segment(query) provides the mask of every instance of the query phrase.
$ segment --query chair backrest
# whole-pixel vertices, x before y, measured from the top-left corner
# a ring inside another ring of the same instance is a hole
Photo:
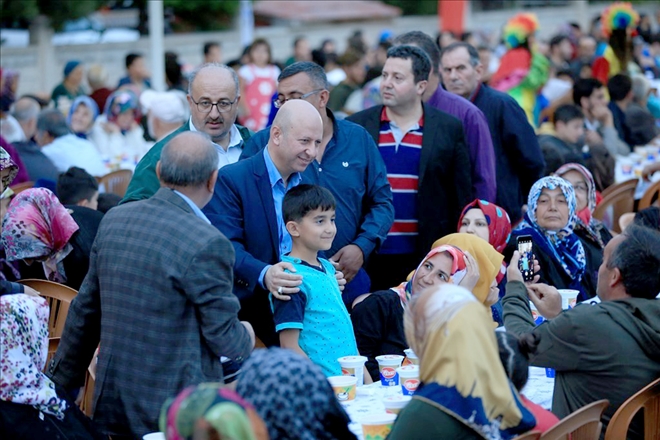
[[[539,431],[530,431],[526,433],[513,438],[513,440],[539,440],[541,437],[542,433]]]
[[[609,225],[606,221],[606,226],[618,233],[621,232],[618,221],[621,215],[625,213],[634,211],[634,194],[639,180],[634,179],[609,187],[604,193],[603,199],[593,212],[593,217],[599,220],[603,220],[607,212],[612,208],[612,215],[609,219]]]
[[[644,409],[644,440],[660,440],[660,378],[659,378],[648,385],[625,401],[613,415],[608,425],[605,435],[605,440],[614,440],[623,439],[627,437],[629,425],[634,417],[640,409]]]
[[[117,170],[103,176],[98,179],[100,185],[102,184],[106,193],[112,193],[124,198],[125,194],[133,174],[131,170]]]
[[[65,324],[71,301],[77,295],[77,291],[67,286],[51,281],[35,279],[25,279],[18,282],[38,291],[42,297],[46,298],[49,304],[50,311],[49,320],[49,343],[47,359],[44,367],[44,371],[47,369],[58,348]]]
[[[23,182],[9,187],[11,188],[11,189],[14,193],[16,195],[23,191],[34,187],[35,182],[31,181],[26,181],[28,182]]]
[[[651,206],[653,202],[660,203],[660,180],[649,187],[645,192],[640,200],[638,206],[638,210],[642,210]]]
[[[541,437],[542,440],[561,440],[568,439],[570,434],[571,440],[598,440],[602,429],[602,424],[600,420],[603,412],[609,404],[609,400],[599,400],[581,408],[566,417],[546,432]]]

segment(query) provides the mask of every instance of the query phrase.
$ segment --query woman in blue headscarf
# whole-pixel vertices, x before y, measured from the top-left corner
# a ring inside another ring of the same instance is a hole
[[[90,135],[95,121],[99,113],[98,107],[94,100],[87,96],[78,96],[73,102],[69,110],[67,118],[67,124],[73,133],[80,138],[87,139],[88,135]]]
[[[516,248],[517,238],[524,235],[532,236],[533,252],[540,265],[540,282],[552,285],[559,289],[574,289],[580,292],[578,300],[585,300],[596,295],[597,276],[598,268],[594,263],[602,260],[602,250],[600,256],[592,254],[597,250],[585,247],[574,230],[577,221],[576,196],[572,185],[564,179],[550,175],[539,180],[532,186],[528,198],[528,208],[523,220],[514,230],[505,254],[508,259]]]

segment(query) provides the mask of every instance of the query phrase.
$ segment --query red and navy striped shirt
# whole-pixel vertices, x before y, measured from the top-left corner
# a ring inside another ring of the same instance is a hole
[[[391,187],[395,212],[394,222],[379,253],[388,254],[403,254],[414,253],[416,248],[416,238],[418,234],[418,215],[417,202],[419,165],[421,153],[423,133],[423,115],[417,125],[412,127],[403,137],[398,145],[392,130],[391,122],[387,116],[384,106],[381,115],[381,123],[378,146],[386,166],[387,172],[387,177]]]

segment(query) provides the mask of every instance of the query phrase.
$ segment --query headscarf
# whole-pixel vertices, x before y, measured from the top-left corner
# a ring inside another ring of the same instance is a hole
[[[0,242],[5,249],[8,261],[23,259],[45,258],[43,266],[46,277],[50,280],[61,283],[67,281],[62,261],[73,250],[69,241],[73,235],[79,228],[73,218],[52,192],[45,188],[32,188],[19,193],[10,204],[2,226],[2,237]]]
[[[104,113],[108,121],[112,122],[116,122],[117,118],[120,114],[132,109],[135,114],[135,119],[139,120],[139,102],[136,94],[131,91],[122,89],[114,92],[109,96],[106,102]]]
[[[512,235],[531,235],[535,244],[556,261],[560,263],[564,270],[572,279],[569,288],[579,290],[582,298],[586,295],[580,281],[585,272],[586,260],[584,248],[578,237],[573,232],[577,220],[576,209],[576,200],[574,190],[571,184],[562,178],[554,176],[548,176],[539,180],[532,186],[528,198],[528,208],[523,220],[514,231]],[[536,216],[537,202],[544,188],[552,190],[560,188],[568,204],[568,223],[558,231],[549,231],[538,225]]]
[[[433,246],[446,245],[452,245],[471,255],[475,260],[479,268],[480,278],[472,291],[472,293],[480,303],[484,303],[488,296],[492,282],[497,279],[498,275],[502,269],[503,255],[498,252],[486,241],[472,234],[460,233],[454,233],[441,238],[435,242]]]
[[[20,404],[29,405],[40,411],[55,416],[62,421],[67,403],[57,396],[53,382],[42,373],[48,354],[48,333],[49,307],[45,298],[21,294],[0,296],[0,332],[2,341],[0,354],[0,400]]]
[[[463,219],[469,210],[477,208],[482,211],[487,221],[489,233],[489,242],[498,252],[502,253],[507,246],[511,233],[511,222],[508,214],[503,208],[484,200],[476,199],[466,206],[463,210],[458,222],[458,231],[461,228]]]
[[[81,62],[77,60],[71,60],[66,63],[66,64],[63,71],[64,78],[67,78],[75,68],[81,64]]]
[[[567,163],[556,170],[555,175],[561,177],[568,172],[573,170],[579,172],[583,177],[587,185],[587,206],[581,210],[576,212],[577,217],[576,222],[576,228],[583,228],[603,249],[606,245],[602,240],[599,230],[603,228],[603,224],[591,216],[596,207],[597,201],[595,182],[591,173],[586,167],[576,163]]]
[[[320,367],[300,355],[289,350],[275,348],[254,350],[244,365],[239,376],[236,390],[240,396],[253,405],[258,413],[265,422],[271,439],[321,440],[330,439],[356,439],[348,428],[350,419],[336,399],[331,387]]]
[[[3,69],[1,72],[3,85],[0,91],[0,112],[9,112],[11,105],[15,102],[16,96],[16,83],[19,78],[19,72],[11,69]]]
[[[83,104],[89,108],[92,112],[92,120],[88,131],[90,131],[93,125],[94,120],[98,117],[99,113],[98,106],[94,100],[88,96],[83,95],[78,97],[74,99],[69,110],[66,121],[68,126],[71,127],[71,120],[74,113],[79,105]],[[86,133],[75,133],[77,136],[86,138]]]
[[[14,163],[9,154],[4,148],[0,147],[0,171],[4,170],[8,168],[10,169],[9,175],[2,178],[3,188],[8,188],[18,173],[19,170],[17,165]]]
[[[166,434],[167,440],[184,440],[193,438],[196,424],[199,420],[204,420],[223,438],[230,438],[234,440],[268,440],[266,426],[253,407],[232,390],[226,388],[220,383],[203,383],[199,385],[187,387],[173,399],[168,399],[163,406],[160,413],[159,426],[160,431]]]
[[[419,358],[421,383],[413,398],[438,408],[476,431],[486,439],[508,439],[533,428],[536,424],[534,417],[522,403],[517,392],[508,379],[499,358],[497,342],[490,323],[489,310],[483,307],[470,292],[460,286],[442,285],[435,291],[427,291],[414,298],[404,314],[404,328],[407,341]]]
[[[506,45],[510,49],[514,49],[524,44],[527,39],[537,31],[539,27],[539,22],[537,16],[532,13],[519,13],[509,20],[504,27],[502,37]]]
[[[465,254],[459,249],[453,246],[446,245],[444,246],[434,246],[432,250],[425,256],[411,276],[409,277],[409,281],[405,281],[398,286],[397,286],[390,289],[398,293],[402,305],[405,306],[412,297],[415,276],[426,261],[434,256],[443,252],[447,252],[452,259],[452,266],[449,283],[458,284],[462,280],[466,273],[466,266],[464,260]]]

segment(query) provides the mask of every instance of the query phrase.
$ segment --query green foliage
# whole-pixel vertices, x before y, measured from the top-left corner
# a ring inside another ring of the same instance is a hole
[[[193,28],[199,30],[217,30],[229,27],[233,18],[238,12],[240,3],[239,0],[206,1],[196,0],[164,0],[164,8],[171,8],[177,19],[185,23],[180,23],[182,27]]]
[[[51,24],[55,30],[59,30],[66,20],[74,20],[78,18],[86,16],[97,9],[105,3],[103,0],[0,0],[0,20],[3,25],[24,24],[32,20],[38,15],[44,15],[50,18]]]
[[[438,1],[436,0],[384,0],[384,3],[401,8],[403,12],[403,15],[436,15],[438,11]]]

